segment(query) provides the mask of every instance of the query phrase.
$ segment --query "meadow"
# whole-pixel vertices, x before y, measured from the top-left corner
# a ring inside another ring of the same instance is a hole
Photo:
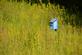
[[[78,26],[76,26],[76,23],[74,21],[72,22],[74,25],[71,25],[71,21],[69,20],[73,19],[73,20],[77,17],[75,16],[79,17],[75,14],[73,14],[69,15],[66,11],[64,7],[61,9],[59,5],[56,5],[50,4],[47,6],[44,5],[46,4],[39,5],[35,4],[31,5],[28,3],[28,4],[24,2],[5,2],[5,0],[1,1],[0,2],[0,55],[82,55],[82,28]],[[58,31],[51,30],[49,26],[49,22],[51,18],[55,18],[53,17],[57,17],[58,19],[59,28]],[[79,18],[81,18],[80,16]],[[66,19],[66,23],[65,21]]]

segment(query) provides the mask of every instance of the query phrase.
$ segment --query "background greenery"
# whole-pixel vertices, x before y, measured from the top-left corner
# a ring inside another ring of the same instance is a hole
[[[82,16],[79,12],[78,10],[77,13],[71,13],[67,12],[67,8],[66,10],[64,6],[62,6],[62,10],[59,4],[55,5],[55,4],[48,3],[48,5],[47,5],[44,3],[38,3],[40,4],[35,3],[33,4],[25,2],[24,1],[18,2],[14,0],[12,1],[13,0],[8,1],[2,0],[0,2],[0,55],[82,55],[82,25],[81,20]],[[49,26],[49,22],[51,18],[55,18],[53,17],[57,17],[58,19],[59,28],[58,31],[51,30]]]

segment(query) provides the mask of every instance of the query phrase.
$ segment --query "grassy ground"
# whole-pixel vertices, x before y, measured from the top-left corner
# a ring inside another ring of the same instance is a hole
[[[50,4],[49,5],[48,7],[45,7],[44,3],[42,6],[35,4],[31,6],[30,4],[27,4],[23,2],[22,3],[18,2],[20,3],[14,2],[6,2],[2,1],[4,2],[0,2],[0,55],[82,55],[82,31],[81,29],[76,27],[69,24],[66,25],[62,24],[63,19],[69,17],[71,20],[71,18],[75,18],[75,16],[71,15],[70,17],[67,15],[66,14],[65,9],[60,9],[59,5],[55,6],[54,6]],[[59,21],[59,29],[56,33],[55,31],[50,29],[49,26],[49,20],[54,17],[57,17]],[[63,15],[64,14],[66,15]]]

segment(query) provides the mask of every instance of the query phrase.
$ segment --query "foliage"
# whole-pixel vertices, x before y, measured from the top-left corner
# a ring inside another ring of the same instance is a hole
[[[82,30],[79,25],[78,27],[75,22],[75,21],[72,22],[74,25],[74,27],[71,23],[71,19],[72,20],[75,20],[76,17],[82,18],[80,17],[79,16],[75,14],[69,15],[64,8],[64,6],[61,10],[59,5],[55,5],[49,4],[50,5],[46,7],[45,4],[42,4],[42,6],[35,4],[31,6],[31,5],[24,2],[18,2],[20,3],[14,2],[9,2],[3,1],[1,2],[0,3],[0,55],[82,55],[82,39],[81,41],[82,37]],[[59,28],[57,32],[54,32],[56,31],[50,29],[49,24],[50,19],[56,17],[57,17],[59,22]]]

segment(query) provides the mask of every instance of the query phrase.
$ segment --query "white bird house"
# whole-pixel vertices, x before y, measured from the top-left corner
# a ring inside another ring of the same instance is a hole
[[[51,19],[50,22],[50,28],[55,30],[55,32],[58,28],[58,22],[57,18],[53,18],[55,19]]]

